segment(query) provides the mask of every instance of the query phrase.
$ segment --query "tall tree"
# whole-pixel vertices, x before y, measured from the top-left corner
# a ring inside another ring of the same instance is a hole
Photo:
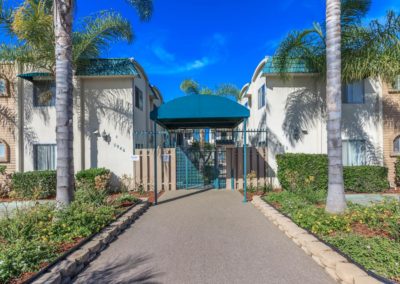
[[[73,0],[54,0],[54,27],[56,47],[55,46],[56,76],[56,89],[57,127],[56,131],[57,143],[57,201],[61,204],[68,204],[73,200],[74,182],[73,151],[73,108],[72,57],[72,24]],[[153,4],[152,0],[125,0],[139,12],[141,20],[147,20],[151,17],[153,9]]]
[[[341,83],[341,0],[326,0],[326,46],[327,82],[326,86],[327,98],[327,107],[328,119],[327,123],[328,143],[328,175],[329,179],[328,184],[328,194],[326,206],[326,211],[330,213],[343,213],[346,208],[346,204],[344,188],[343,173],[342,148],[341,127],[342,108]]]
[[[54,11],[55,56],[56,92],[56,132],[57,154],[57,203],[60,205],[66,205],[72,202],[74,193],[74,172],[73,149],[73,92],[72,39],[72,20],[73,0],[55,0],[53,5]]]
[[[367,78],[381,79],[387,82],[391,82],[397,74],[400,74],[400,17],[390,10],[385,19],[374,20],[367,24],[362,23],[371,6],[371,0],[327,0],[327,11],[326,24],[314,23],[312,28],[300,31],[292,31],[281,43],[273,59],[274,67],[278,69],[283,79],[287,79],[289,75],[287,71],[294,65],[302,64],[307,69],[318,74],[321,81],[327,83],[327,94],[326,99],[318,93],[313,93],[308,89],[300,90],[291,94],[287,102],[284,130],[291,142],[290,130],[297,128],[305,129],[316,120],[327,116],[328,132],[329,178],[329,190],[326,211],[333,213],[342,213],[346,207],[343,188],[341,140],[341,92],[341,83],[349,83]],[[367,113],[362,113],[354,116],[361,121],[362,116],[372,115]]]

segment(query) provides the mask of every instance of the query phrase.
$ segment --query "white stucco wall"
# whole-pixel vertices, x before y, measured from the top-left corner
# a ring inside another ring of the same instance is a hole
[[[252,80],[248,89],[247,93],[251,98],[250,116],[248,124],[248,129],[266,129],[268,133],[268,161],[270,169],[269,175],[273,178],[275,185],[279,184],[275,177],[277,169],[276,154],[283,153],[296,153],[327,154],[327,146],[326,118],[320,106],[325,105],[325,85],[316,76],[309,74],[300,74],[283,81],[279,76],[271,75],[264,77],[260,75]],[[382,86],[378,80],[368,79],[364,81],[365,99],[365,104],[343,104],[343,126],[342,139],[366,140],[367,164],[382,164],[383,133],[382,120]],[[258,89],[266,83],[266,107],[258,110]],[[300,140],[293,139],[295,127],[299,129],[300,135]],[[242,99],[241,104],[245,103],[248,99]]]
[[[24,81],[24,90],[23,94],[24,108],[24,171],[30,171],[34,170],[34,158],[33,145],[38,144],[56,144],[56,139],[55,131],[56,129],[56,113],[55,106],[42,107],[35,107],[33,104],[33,84],[28,81]]]
[[[81,81],[84,87],[83,95],[84,99],[84,164],[86,169],[90,168],[103,167],[111,169],[117,175],[128,174],[132,174],[132,163],[130,157],[133,149],[132,142],[133,116],[133,94],[132,90],[133,78],[118,78],[104,77],[102,78],[88,78]],[[103,133],[109,136],[109,141],[103,138]],[[74,143],[76,150],[80,147],[79,143]]]

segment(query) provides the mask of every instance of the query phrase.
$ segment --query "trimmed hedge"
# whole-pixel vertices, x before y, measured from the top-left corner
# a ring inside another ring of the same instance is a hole
[[[56,193],[56,171],[31,171],[33,172],[14,173],[12,177],[12,193],[13,197],[27,199],[42,199],[47,198],[54,197]]]
[[[395,182],[397,186],[400,186],[400,157],[398,157],[395,164]]]
[[[283,188],[290,191],[303,190],[306,188],[317,191],[318,190],[327,190],[328,184],[328,160],[326,155],[318,154],[313,155],[309,154],[298,154],[289,153],[285,154],[281,154],[276,156],[278,167],[278,178],[280,183]]]
[[[378,166],[354,166],[352,167],[344,167],[343,174],[344,178],[345,190],[351,192],[362,193],[381,192],[389,188],[388,175],[388,169],[384,167]]]
[[[96,177],[102,177],[109,176],[111,172],[110,171],[109,169],[103,168],[90,168],[92,169],[83,170],[76,173],[76,180],[78,184],[78,186],[88,186],[95,187],[96,185]]]
[[[277,155],[278,171],[278,178],[283,189],[291,191],[306,190],[312,190],[317,191],[321,190],[326,191],[328,187],[328,159],[327,155],[301,154],[295,154],[290,153],[286,154]],[[377,166],[355,166],[353,167],[344,167],[343,171],[345,190],[348,191],[360,193],[381,192],[389,188],[388,177],[388,168]]]

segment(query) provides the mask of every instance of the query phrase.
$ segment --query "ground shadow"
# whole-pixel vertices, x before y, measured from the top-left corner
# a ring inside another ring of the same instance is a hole
[[[149,268],[149,264],[151,260],[151,257],[147,255],[138,255],[123,258],[115,258],[103,264],[101,268],[95,269],[91,271],[85,270],[76,278],[74,279],[73,283],[99,284],[104,283],[117,283],[121,284],[136,283],[162,283],[154,279],[164,273],[156,272],[153,268]],[[89,269],[92,266],[88,266]]]
[[[181,199],[193,196],[194,195],[200,194],[213,189],[211,186],[209,187],[201,190],[191,191],[190,193],[175,197],[168,199],[163,200],[158,202],[158,205],[160,205],[171,202]],[[179,191],[185,192],[185,190],[181,190]]]

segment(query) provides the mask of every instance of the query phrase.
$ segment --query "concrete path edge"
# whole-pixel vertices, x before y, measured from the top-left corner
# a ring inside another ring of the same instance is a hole
[[[346,284],[369,284],[384,283],[371,276],[365,271],[349,261],[330,247],[305,230],[296,225],[291,219],[283,215],[276,209],[267,203],[259,196],[253,196],[252,204],[262,212],[264,216],[279,228],[289,238],[297,245],[319,265],[324,268],[327,274],[335,280],[336,282]]]
[[[73,278],[77,275],[106,248],[108,244],[114,241],[122,232],[145,212],[151,204],[146,200],[136,205],[124,213],[118,218],[78,248],[71,254],[64,259],[55,264],[51,269],[32,282],[34,284],[57,284],[70,283]]]

